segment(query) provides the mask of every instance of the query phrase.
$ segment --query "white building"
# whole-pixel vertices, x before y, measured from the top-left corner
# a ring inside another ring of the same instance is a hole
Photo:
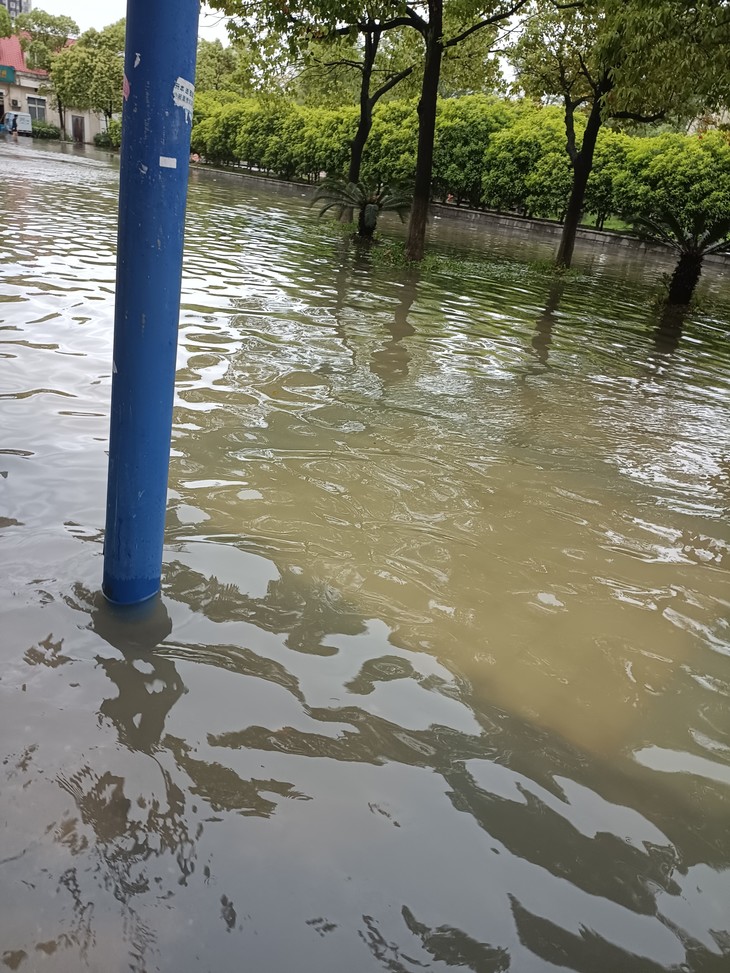
[[[11,19],[13,19],[21,13],[29,13],[32,8],[32,0],[0,0],[0,5],[4,6],[8,9]]]
[[[60,119],[53,94],[48,89],[49,82],[47,72],[28,69],[19,39],[14,35],[7,38],[0,38],[0,120],[6,111],[28,112],[34,121],[42,121],[60,127]],[[104,130],[103,117],[89,111],[66,109],[66,134],[76,142],[92,143],[94,135]]]

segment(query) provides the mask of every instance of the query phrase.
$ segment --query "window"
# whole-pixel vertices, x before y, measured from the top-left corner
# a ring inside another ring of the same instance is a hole
[[[32,96],[28,96],[27,100],[28,104],[28,111],[31,116],[31,119],[35,121],[45,122],[46,118],[46,99]]]

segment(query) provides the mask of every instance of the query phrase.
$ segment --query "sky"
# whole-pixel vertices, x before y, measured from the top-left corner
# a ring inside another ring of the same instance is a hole
[[[126,0],[34,0],[33,7],[55,15],[68,15],[77,23],[82,32],[90,28],[100,29],[124,17],[126,13]],[[224,19],[219,12],[212,12],[203,6],[199,24],[199,35],[208,40],[220,39],[225,45],[227,41]]]

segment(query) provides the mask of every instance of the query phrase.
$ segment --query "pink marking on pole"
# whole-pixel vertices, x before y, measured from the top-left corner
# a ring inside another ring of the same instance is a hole
[[[129,81],[125,73],[124,75],[123,80],[123,95],[125,102],[128,98],[131,90]]]

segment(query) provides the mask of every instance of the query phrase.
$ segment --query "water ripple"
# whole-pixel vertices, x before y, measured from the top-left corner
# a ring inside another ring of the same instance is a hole
[[[0,394],[4,416],[0,459],[2,804],[5,826],[0,931],[6,966],[41,953],[108,969],[187,969],[211,961],[219,971],[238,970],[243,950],[251,970],[475,970],[620,969],[629,973],[714,968],[728,958],[730,700],[728,601],[730,398],[726,284],[708,268],[704,287],[715,303],[673,331],[646,298],[661,265],[579,248],[576,280],[544,280],[519,263],[520,255],[546,256],[549,246],[436,221],[432,246],[466,261],[464,276],[395,271],[349,248],[336,227],[314,220],[304,189],[273,191],[237,176],[193,174],[188,210],[162,599],[132,621],[99,597],[112,340],[117,172],[100,153],[0,142]],[[480,247],[497,259],[478,274],[466,260]]]

